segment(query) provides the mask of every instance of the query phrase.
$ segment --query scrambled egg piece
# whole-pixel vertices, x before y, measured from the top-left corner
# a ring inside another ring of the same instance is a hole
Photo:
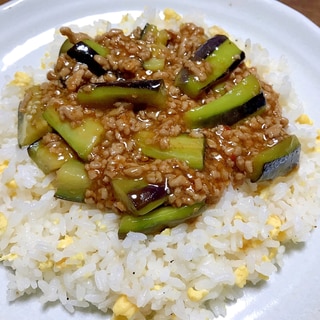
[[[63,269],[66,267],[66,262],[67,258],[64,258],[60,260],[55,263],[55,268],[62,270]]]
[[[278,252],[278,248],[269,248],[269,256],[268,254],[269,261],[275,258]]]
[[[11,254],[4,255],[0,257],[0,261],[12,261],[18,257],[18,255],[13,253],[9,253]]]
[[[275,240],[282,241],[284,241],[286,237],[286,236],[285,232],[280,230],[281,226],[282,226],[283,222],[279,216],[275,215],[270,215],[266,223],[272,226],[273,226],[273,228],[269,233],[271,238]]]
[[[96,221],[95,223],[97,227],[100,231],[107,231],[107,226],[100,221]]]
[[[233,220],[241,220],[242,222],[246,222],[247,221],[245,217],[240,213],[242,212],[237,212],[234,216]]]
[[[258,275],[260,279],[267,281],[269,280],[269,276],[264,275],[260,273]]]
[[[137,312],[138,311],[138,307],[136,305],[129,301],[126,295],[121,295],[117,300],[114,305],[112,309],[113,313],[114,313],[113,320],[127,320],[132,319]]]
[[[307,114],[301,114],[296,120],[296,122],[300,124],[304,124],[313,125],[313,122]]]
[[[39,262],[38,266],[39,270],[43,271],[52,269],[52,268],[54,264],[54,263],[51,259],[47,259],[49,260],[43,262]]]
[[[69,260],[67,261],[69,265],[73,265],[82,266],[85,259],[84,260],[84,255],[81,253],[80,253],[73,255],[73,256],[66,260]]]
[[[317,130],[317,135],[316,140],[317,144],[315,148],[315,152],[320,152],[320,144],[319,146],[320,142],[320,129]]]
[[[278,248],[274,247],[268,249],[269,253],[270,254],[262,256],[262,261],[265,262],[269,262],[275,258],[278,252]]]
[[[13,188],[11,189],[17,188],[17,184],[15,180],[14,179],[6,183],[6,186],[9,188]]]
[[[188,297],[191,301],[196,302],[197,302],[203,299],[203,298],[210,292],[204,289],[202,290],[197,290],[191,287],[190,287],[187,292]]]
[[[4,234],[7,228],[8,222],[6,216],[2,213],[0,211],[0,236]]]
[[[274,227],[274,228],[269,232],[272,239],[276,238],[280,231],[280,228],[282,224],[281,218],[276,215],[270,215],[267,221],[267,225],[268,224]]]
[[[81,252],[69,258],[66,257],[56,262],[49,257],[47,258],[49,259],[43,262],[39,262],[38,267],[41,271],[44,271],[49,270],[55,268],[61,270],[70,267],[79,267],[83,266],[84,260],[84,256]],[[91,274],[88,274],[83,276],[87,277],[86,276],[90,278]]]
[[[161,233],[161,235],[170,236],[171,234],[171,229],[169,228],[164,229]]]
[[[7,188],[11,189],[10,190],[10,196],[12,196],[12,197],[16,195],[16,190],[18,186],[17,185],[16,181],[14,179],[6,183]]]
[[[73,238],[71,236],[65,235],[65,237],[63,239],[59,240],[57,247],[57,249],[64,249],[68,246],[73,243]]]
[[[153,290],[159,291],[160,290],[164,287],[158,284],[156,284],[153,288]]]
[[[57,218],[55,219],[51,222],[55,225],[56,225],[60,223],[60,219]]]
[[[8,166],[9,162],[8,161],[4,161],[1,165],[0,163],[0,174],[4,172],[4,171]]]
[[[167,9],[163,9],[165,10],[163,11],[165,20],[169,20],[173,19],[177,21],[181,20],[181,16],[174,10],[169,8],[165,8]]]
[[[83,253],[79,253],[74,255],[69,258],[66,257],[58,261],[54,264],[54,267],[61,270],[65,268],[72,267],[82,267],[84,263],[85,259]],[[89,276],[90,276],[90,274],[86,275]]]
[[[250,248],[256,248],[260,246],[262,241],[258,239],[243,239],[243,241],[242,250],[246,250]]]
[[[243,288],[246,284],[249,273],[249,272],[246,266],[244,265],[239,267],[234,271],[235,279],[235,283],[239,288]]]
[[[12,85],[24,87],[29,85],[32,84],[33,81],[31,76],[24,72],[20,71],[19,71],[15,73],[14,78],[10,83]]]

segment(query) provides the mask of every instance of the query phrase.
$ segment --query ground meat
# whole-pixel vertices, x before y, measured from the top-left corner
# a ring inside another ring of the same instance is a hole
[[[68,27],[61,27],[60,29],[60,33],[65,36],[70,40],[70,42],[74,44],[80,41],[81,41],[92,38],[85,33],[75,33]]]
[[[196,99],[191,99],[177,88],[174,83],[176,75],[183,66],[187,68],[201,79],[205,79],[211,71],[211,67],[205,62],[194,62],[190,60],[194,52],[207,38],[203,29],[191,23],[181,25],[179,31],[167,30],[168,40],[167,45],[155,45],[152,35],[147,36],[145,40],[141,40],[141,29],[137,28],[130,35],[125,35],[122,30],[114,29],[96,37],[96,41],[110,50],[110,54],[105,57],[97,55],[95,59],[107,72],[99,78],[90,72],[85,64],[80,64],[65,54],[60,55],[53,70],[48,73],[48,79],[55,90],[48,90],[47,105],[53,104],[58,106],[60,117],[77,125],[81,125],[81,119],[89,114],[96,117],[104,127],[103,141],[95,147],[86,164],[86,169],[93,185],[86,191],[86,203],[95,204],[100,210],[111,209],[119,213],[126,210],[125,206],[115,198],[111,183],[114,178],[143,179],[148,183],[153,184],[166,183],[170,189],[169,204],[178,207],[204,201],[211,205],[218,201],[229,184],[240,185],[252,171],[252,157],[264,149],[283,139],[286,135],[287,119],[282,117],[277,95],[270,85],[261,82],[267,101],[267,105],[263,113],[250,117],[231,127],[222,125],[216,127],[193,131],[187,128],[183,120],[183,113],[197,106],[216,99],[250,73],[256,74],[255,68],[249,68],[243,63],[225,80],[223,90],[212,88]],[[150,106],[137,111],[130,103],[118,103],[111,108],[96,109],[79,105],[75,97],[75,92],[82,86],[98,83],[127,79],[163,79],[168,93],[166,107],[161,109]],[[191,169],[185,162],[174,159],[160,160],[146,157],[137,146],[134,137],[136,133],[146,129],[155,132],[155,140],[163,149],[168,148],[168,139],[182,133],[205,137],[204,170]],[[143,62],[149,59],[156,52],[158,58],[165,58],[164,69],[153,72],[143,69]],[[61,32],[73,42],[88,38],[85,34],[75,34],[68,28],[62,28]]]

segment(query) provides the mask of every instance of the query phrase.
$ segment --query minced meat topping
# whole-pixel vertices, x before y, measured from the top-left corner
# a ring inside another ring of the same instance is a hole
[[[113,29],[93,39],[83,33],[75,33],[67,27],[61,28],[61,33],[67,37],[71,46],[81,41],[91,40],[108,50],[106,55],[96,54],[91,58],[106,72],[102,74],[95,74],[87,63],[82,62],[62,51],[59,55],[53,69],[47,73],[47,81],[41,85],[43,108],[54,107],[62,121],[69,122],[73,128],[78,128],[86,118],[94,118],[103,128],[102,136],[85,160],[81,159],[91,183],[85,192],[84,202],[93,204],[102,210],[110,209],[119,213],[127,212],[126,204],[116,196],[112,183],[116,179],[143,180],[149,185],[165,185],[169,193],[164,204],[177,207],[203,202],[209,205],[217,203],[228,185],[240,186],[254,171],[252,158],[264,149],[270,148],[288,136],[286,129],[288,121],[282,116],[277,94],[270,85],[259,80],[266,103],[263,111],[255,113],[233,124],[220,123],[211,127],[206,126],[194,128],[187,125],[184,116],[186,112],[220,98],[251,74],[258,78],[255,68],[247,67],[244,59],[235,68],[213,84],[209,85],[194,98],[187,94],[177,85],[177,76],[182,69],[199,81],[205,81],[213,71],[214,67],[206,59],[198,60],[193,59],[195,51],[209,39],[202,28],[191,23],[181,24],[179,31],[168,30],[160,31],[137,28],[127,35],[120,29]],[[152,104],[152,99],[144,105],[132,102],[128,99],[114,102],[110,105],[79,103],[78,92],[91,92],[99,84],[134,81],[132,80],[163,80],[165,89],[165,105],[160,107]],[[161,150],[170,150],[170,138],[182,135],[204,139],[203,165],[201,169],[191,167],[188,162],[174,157],[162,159],[146,155],[137,142],[136,135],[144,131],[152,132],[151,143]],[[44,138],[48,144],[51,138],[57,140],[55,135],[49,131]]]

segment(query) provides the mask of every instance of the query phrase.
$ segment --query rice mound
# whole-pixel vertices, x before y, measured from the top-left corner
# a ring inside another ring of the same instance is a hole
[[[314,126],[309,123],[298,100],[290,86],[286,72],[285,60],[271,61],[266,50],[247,40],[242,43],[238,39],[238,45],[243,47],[251,65],[256,67],[261,78],[270,83],[279,94],[284,114],[290,121],[289,131],[297,135],[302,145],[300,168],[289,175],[267,183],[254,184],[249,182],[237,190],[229,188],[216,206],[205,212],[192,224],[182,224],[153,236],[130,232],[124,240],[119,240],[117,235],[119,219],[116,214],[102,212],[82,204],[76,204],[54,198],[54,191],[51,184],[54,175],[45,176],[31,161],[26,150],[17,147],[17,107],[25,89],[33,83],[45,80],[46,71],[27,68],[20,73],[3,89],[0,112],[1,139],[0,156],[0,261],[12,271],[9,275],[8,300],[12,301],[26,294],[40,293],[41,303],[59,301],[70,312],[93,305],[104,312],[113,311],[115,319],[121,315],[128,319],[211,319],[220,315],[226,315],[226,303],[241,296],[243,287],[250,282],[254,284],[266,280],[281,267],[287,243],[306,241],[317,224],[320,201],[320,143],[319,134]],[[163,20],[157,17],[150,21],[162,26],[173,27],[184,20],[176,16],[169,20],[168,13]],[[145,24],[146,14],[135,20],[129,16],[125,17],[120,27],[127,28]],[[106,22],[97,22],[90,30],[111,27]],[[52,63],[47,55],[46,65]],[[54,45],[50,50],[56,53]]]

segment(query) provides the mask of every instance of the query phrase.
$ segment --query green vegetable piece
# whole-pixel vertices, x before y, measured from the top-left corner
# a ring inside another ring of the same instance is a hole
[[[129,212],[135,215],[144,215],[153,210],[161,205],[166,201],[168,194],[165,186],[159,185],[153,185],[149,184],[142,179],[138,180],[134,180],[122,178],[112,180],[112,186],[114,190],[116,198],[124,204]]]
[[[65,162],[57,172],[56,177],[54,184],[56,187],[55,197],[66,200],[70,201],[79,202],[84,202],[86,190],[90,187],[91,181],[88,176],[84,164],[78,160],[74,159],[70,159],[69,161]]]
[[[135,80],[133,81],[119,81],[93,85],[91,90],[89,91],[80,90],[77,95],[78,101],[83,105],[90,107],[112,107],[117,102],[128,102],[140,107],[148,105],[163,108],[166,104],[166,89],[163,80]]]
[[[44,106],[41,101],[42,97],[42,92],[40,86],[37,85],[30,88],[26,93],[24,99],[20,102],[18,110],[18,145],[21,147],[29,145],[39,139],[47,133],[52,131],[46,120],[43,117]]]
[[[135,180],[129,179],[119,178],[117,179],[113,179],[111,183],[117,200],[122,202],[126,207],[129,212],[133,213],[137,211],[127,195],[130,191],[142,188],[146,186],[147,184],[144,180],[140,179],[141,180]]]
[[[67,38],[62,44],[59,51],[59,55],[64,54],[62,53],[67,53],[68,50],[72,48],[74,44]]]
[[[101,55],[101,56],[105,57],[110,53],[109,49],[103,46],[97,42],[93,40],[89,39],[86,39],[81,41],[90,47],[97,52],[97,54]],[[75,44],[71,43],[69,39],[66,39],[61,46],[59,51],[59,55],[63,53],[68,53],[66,52],[74,46],[74,45]]]
[[[147,234],[158,232],[162,230],[167,227],[173,227],[188,220],[197,216],[201,214],[201,209],[204,208],[204,203],[200,202],[190,206],[185,206],[178,208],[167,206],[161,207],[145,215],[137,217],[130,215],[123,216],[120,221],[120,224],[118,233],[120,238],[124,238],[128,232],[139,232]]]
[[[185,68],[182,68],[178,74],[175,81],[175,85],[181,89],[186,94],[192,98],[196,98],[206,89],[217,81],[229,74],[232,71],[244,60],[245,56],[244,52],[240,49],[224,35],[217,35],[210,39],[197,50],[192,60],[197,61],[205,60],[206,62],[210,64],[212,71],[204,81],[200,81],[198,77]]]
[[[90,47],[95,51],[96,51],[98,55],[105,57],[110,53],[110,50],[106,47],[103,46],[97,42],[93,40],[89,39],[86,39],[81,41],[86,44],[86,45]]]
[[[50,142],[44,142],[44,138],[33,143],[29,146],[27,150],[30,157],[45,174],[58,170],[65,162],[72,158],[76,157],[75,152],[62,140],[60,136],[52,133],[50,136],[51,137]]]
[[[163,54],[163,50],[166,46],[169,38],[167,31],[163,29],[159,31],[155,25],[147,23],[141,33],[141,39],[152,44],[150,47],[151,53],[151,58],[143,62],[143,67],[145,70],[149,70],[154,72],[159,70],[163,70],[165,65],[165,59]]]
[[[151,58],[143,62],[143,68],[146,70],[154,71],[163,70],[165,65],[165,60],[166,59],[162,58],[151,57]]]
[[[104,130],[103,125],[95,119],[90,117],[84,118],[81,124],[75,127],[72,126],[70,122],[61,120],[58,112],[56,108],[52,106],[50,106],[44,111],[43,115],[46,120],[61,136],[71,147],[78,155],[78,156],[86,161],[92,150],[101,140]]]
[[[138,190],[134,190],[128,193],[129,200],[133,203],[136,210],[133,214],[136,215],[141,216],[146,214],[159,207],[164,204],[168,197],[168,195],[163,187],[158,185],[150,185]]]
[[[187,127],[192,128],[213,127],[220,124],[231,125],[255,113],[261,108],[265,107],[266,102],[258,80],[254,75],[249,75],[243,79],[229,91],[221,97],[206,104],[191,110],[184,114],[184,119]]]
[[[86,64],[89,70],[94,74],[98,76],[101,76],[106,73],[106,71],[100,63],[95,58],[98,54],[97,52],[85,43],[83,41],[79,41],[71,48],[67,51],[67,55],[75,60],[80,63]]]
[[[186,134],[182,134],[174,137],[169,137],[169,146],[165,149],[161,148],[158,144],[153,142],[154,137],[154,133],[150,131],[139,131],[135,136],[135,141],[138,147],[141,148],[142,153],[149,157],[162,160],[175,158],[182,161],[186,161],[190,167],[195,169],[202,170],[204,165],[204,152],[205,138],[195,138],[190,136]]]
[[[167,31],[165,29],[159,30],[158,29],[155,25],[147,23],[141,33],[141,40],[148,41],[150,34],[154,44],[160,44],[166,46],[169,38]]]
[[[285,176],[295,168],[299,163],[300,153],[301,149],[301,145],[298,139],[295,135],[291,135],[286,138],[280,142],[269,148],[264,150],[258,154],[253,158],[253,171],[250,177],[252,182],[260,181],[269,180],[273,179],[279,176]]]

